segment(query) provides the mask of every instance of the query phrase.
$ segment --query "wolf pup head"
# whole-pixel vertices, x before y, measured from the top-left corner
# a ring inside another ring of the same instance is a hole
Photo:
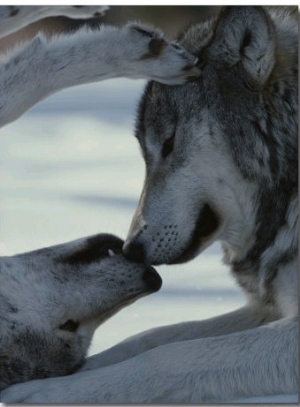
[[[1,341],[0,346],[0,390],[16,383],[49,377],[61,376],[73,373],[83,364],[95,330],[101,324],[117,312],[140,298],[159,290],[162,282],[160,277],[153,268],[126,260],[122,253],[123,240],[111,234],[99,234],[71,242],[9,257],[1,257],[0,262],[1,287],[0,294],[1,307],[0,314]]]

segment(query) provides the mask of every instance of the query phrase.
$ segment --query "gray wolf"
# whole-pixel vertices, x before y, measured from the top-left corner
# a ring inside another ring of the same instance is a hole
[[[56,35],[49,40],[41,33],[29,41],[22,42],[15,47],[4,52],[0,59],[0,86],[1,90],[0,105],[0,127],[18,118],[36,103],[55,92],[68,87],[118,77],[153,79],[168,84],[184,84],[188,79],[199,75],[199,70],[196,66],[197,58],[187,52],[179,45],[164,38],[163,34],[160,30],[138,23],[130,23],[122,27],[115,27],[104,25],[95,30],[85,27],[73,33]],[[107,7],[97,6],[74,7],[68,6],[2,6],[0,10],[0,38],[17,31],[33,22],[45,17],[61,15],[79,18],[92,17],[95,13],[104,13]]]
[[[83,363],[94,332],[98,326],[121,309],[139,298],[157,291],[161,285],[161,279],[154,269],[125,259],[122,253],[123,241],[113,235],[101,234],[67,243],[9,257],[1,257],[0,262],[1,267],[0,312],[1,342],[0,349],[0,390],[16,383],[41,378],[71,374],[80,367]]]
[[[227,7],[214,19],[190,28],[180,38],[180,44],[200,59],[202,74],[197,81],[175,87],[149,82],[140,103],[136,133],[146,165],[146,178],[140,200],[123,250],[127,258],[149,264],[174,264],[190,261],[216,240],[222,243],[225,262],[247,298],[247,305],[228,314],[202,321],[194,321],[156,328],[133,337],[89,359],[76,375],[31,382],[15,386],[5,392],[4,401],[48,402],[177,403],[226,402],[247,397],[296,393],[298,386],[298,250],[297,145],[297,104],[298,30],[297,21],[287,8],[244,7]]]

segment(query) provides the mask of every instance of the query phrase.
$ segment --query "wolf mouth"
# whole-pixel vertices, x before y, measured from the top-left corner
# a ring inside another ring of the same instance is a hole
[[[204,242],[217,230],[220,224],[220,219],[219,217],[209,204],[205,204],[200,211],[196,222],[194,230],[189,241],[184,250],[181,254],[167,264],[177,264],[186,262],[194,258],[198,253],[199,249]]]

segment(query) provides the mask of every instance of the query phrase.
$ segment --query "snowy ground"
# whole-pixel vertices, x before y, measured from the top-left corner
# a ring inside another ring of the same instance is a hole
[[[133,136],[135,109],[143,85],[141,81],[114,80],[95,85],[90,85],[62,92],[41,103],[16,122],[1,129],[0,165],[1,169],[1,213],[0,254],[13,254],[67,241],[86,235],[102,232],[109,232],[125,237],[141,191],[144,173],[144,166],[137,143]],[[195,319],[202,319],[232,310],[245,304],[244,298],[221,261],[220,247],[216,244],[193,262],[180,266],[158,267],[164,281],[163,287],[159,293],[143,299],[121,312],[98,329],[89,354],[95,354],[130,335],[154,326]],[[273,398],[258,398],[247,401],[272,403],[297,402],[296,395]]]

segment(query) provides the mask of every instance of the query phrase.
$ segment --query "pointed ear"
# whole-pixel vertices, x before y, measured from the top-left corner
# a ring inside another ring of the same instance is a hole
[[[209,54],[210,58],[228,67],[232,67],[236,66],[240,75],[246,75],[246,80],[253,84],[263,84],[268,78],[274,65],[275,55],[275,43],[274,26],[268,14],[262,7],[256,6],[234,6],[230,7],[226,7],[221,13],[216,26],[214,38],[209,50]]]

